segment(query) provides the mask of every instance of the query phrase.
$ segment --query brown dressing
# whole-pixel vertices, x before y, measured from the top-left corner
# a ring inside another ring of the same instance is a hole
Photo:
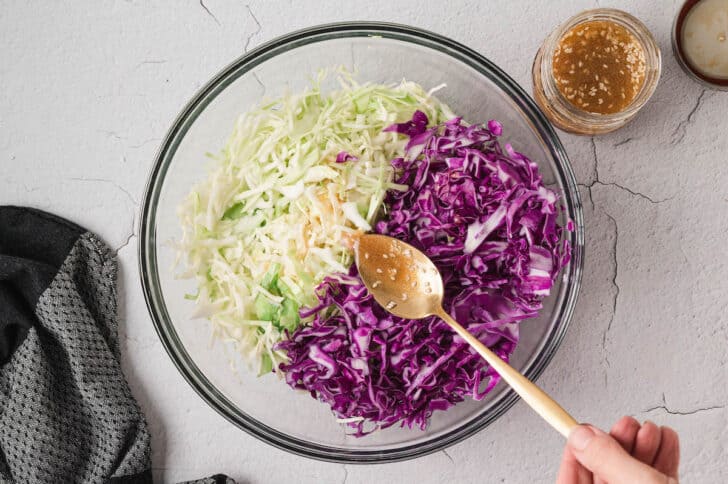
[[[634,35],[616,22],[596,20],[579,24],[570,29],[560,40],[553,56],[553,73],[557,88],[572,105],[581,110],[601,114],[613,114],[623,111],[635,98],[644,84],[646,71],[644,50]]]

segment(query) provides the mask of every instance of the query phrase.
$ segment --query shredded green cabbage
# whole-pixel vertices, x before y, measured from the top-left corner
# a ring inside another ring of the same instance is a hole
[[[268,102],[240,117],[228,142],[207,179],[195,187],[178,209],[183,233],[178,247],[189,276],[195,277],[198,285],[196,317],[209,317],[217,337],[234,344],[250,363],[256,363],[263,374],[287,358],[273,346],[302,323],[297,311],[316,302],[314,289],[328,273],[346,272],[352,261],[352,236],[370,229],[381,208],[387,189],[407,189],[392,182],[391,159],[404,154],[404,141],[395,133],[381,132],[387,126],[410,119],[416,109],[424,112],[435,124],[455,116],[448,108],[415,83],[404,81],[397,85],[359,84],[344,72],[337,75],[341,89],[327,93],[321,92],[322,75],[307,91]],[[336,162],[337,154],[344,152],[349,155],[348,161]]]

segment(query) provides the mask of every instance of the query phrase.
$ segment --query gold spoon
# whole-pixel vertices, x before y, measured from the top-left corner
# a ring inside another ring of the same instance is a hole
[[[542,417],[566,438],[578,423],[555,401],[541,389],[491,351],[450,316],[442,307],[442,302],[444,290],[441,276],[436,267],[426,255],[410,245],[388,236],[371,234],[366,234],[359,238],[356,253],[356,264],[363,282],[376,301],[395,316],[410,319],[420,319],[433,315],[438,316],[479,353],[521,397],[528,404]]]

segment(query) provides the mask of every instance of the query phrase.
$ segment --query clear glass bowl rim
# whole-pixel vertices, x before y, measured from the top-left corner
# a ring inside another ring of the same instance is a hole
[[[296,31],[274,39],[239,57],[198,91],[177,116],[160,147],[149,175],[142,204],[139,225],[139,271],[145,300],[156,331],[166,351],[184,378],[208,405],[233,424],[268,444],[301,456],[337,463],[380,463],[406,460],[442,450],[482,430],[516,403],[519,397],[510,388],[490,410],[474,419],[428,441],[386,450],[352,449],[315,444],[275,430],[241,411],[210,383],[190,358],[180,340],[168,315],[161,291],[157,267],[155,227],[157,205],[165,176],[178,145],[199,114],[230,83],[263,62],[279,54],[300,46],[333,39],[380,36],[433,49],[459,60],[485,76],[511,97],[541,137],[556,163],[555,170],[565,188],[564,205],[575,226],[574,231],[568,234],[572,249],[565,299],[559,309],[558,322],[549,334],[541,352],[523,373],[533,381],[542,373],[554,355],[564,336],[572,318],[581,283],[584,239],[582,206],[574,175],[564,149],[552,126],[529,95],[509,76],[485,57],[470,48],[438,34],[410,26],[383,22],[342,22],[320,25]]]

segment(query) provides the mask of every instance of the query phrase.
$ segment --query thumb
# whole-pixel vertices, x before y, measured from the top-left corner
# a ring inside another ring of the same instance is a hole
[[[596,476],[606,481],[614,484],[639,482],[643,483],[660,483],[665,481],[665,477],[651,467],[631,457],[621,446],[617,441],[603,431],[587,425],[580,425],[571,431],[567,444],[578,461]]]

